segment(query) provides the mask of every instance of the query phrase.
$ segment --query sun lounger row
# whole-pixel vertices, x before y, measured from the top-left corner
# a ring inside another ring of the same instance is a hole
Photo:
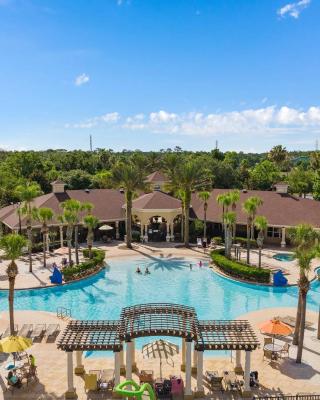
[[[17,325],[14,326],[15,335],[16,333],[18,336],[29,337],[33,339],[33,340],[43,338],[41,337],[45,336],[49,339],[51,339],[57,335],[60,331],[60,324],[34,324],[36,325],[30,324],[23,324],[19,330]],[[10,335],[10,327],[8,327],[1,335],[0,333],[0,338],[4,338]]]

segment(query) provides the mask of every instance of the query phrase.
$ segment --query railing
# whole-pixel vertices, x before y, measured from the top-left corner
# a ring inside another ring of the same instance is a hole
[[[57,317],[61,319],[68,319],[72,317],[72,314],[71,309],[63,307],[58,307],[57,310]]]
[[[309,393],[311,394],[304,393],[302,394],[290,395],[286,395],[278,394],[280,395],[262,396],[256,396],[255,395],[254,400],[320,400],[320,394],[315,394]]]

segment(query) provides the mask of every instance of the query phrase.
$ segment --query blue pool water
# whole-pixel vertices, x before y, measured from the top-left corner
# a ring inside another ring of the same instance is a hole
[[[279,261],[282,261],[289,262],[294,260],[294,255],[290,253],[278,253],[274,255],[273,258]]]
[[[128,305],[150,302],[171,302],[194,306],[200,319],[231,319],[255,310],[272,307],[278,307],[297,306],[297,287],[276,288],[252,285],[232,281],[217,274],[206,266],[201,268],[193,260],[193,269],[189,269],[190,261],[178,258],[169,259],[149,257],[117,259],[109,261],[107,268],[96,275],[85,280],[62,286],[29,290],[17,290],[15,294],[15,308],[19,310],[41,310],[55,312],[57,307],[61,306],[72,309],[72,316],[79,319],[118,319],[122,308]],[[320,301],[320,282],[314,281],[308,296],[308,307],[317,311]],[[0,291],[0,310],[7,310],[7,291]],[[151,275],[140,275],[135,272],[138,264],[143,271],[148,264]]]

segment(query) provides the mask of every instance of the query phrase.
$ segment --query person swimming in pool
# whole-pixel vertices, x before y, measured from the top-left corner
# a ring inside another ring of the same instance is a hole
[[[148,266],[147,266],[145,270],[145,274],[150,274],[150,272]]]
[[[200,259],[199,266],[199,267],[203,267],[201,266],[203,265],[201,260]]]
[[[189,265],[190,270],[192,270],[192,264]]]
[[[136,270],[136,273],[141,274],[141,271],[139,265]]]

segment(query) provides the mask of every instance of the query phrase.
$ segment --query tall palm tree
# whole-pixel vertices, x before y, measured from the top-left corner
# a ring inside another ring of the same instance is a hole
[[[23,248],[27,243],[26,238],[18,234],[9,234],[2,237],[0,242],[0,246],[4,251],[6,259],[10,260],[9,264],[6,271],[8,277],[9,283],[9,293],[8,297],[9,307],[10,329],[10,333],[12,336],[15,334],[14,327],[14,294],[15,278],[18,273],[18,269],[17,265],[15,261],[21,256]]]
[[[207,239],[206,235],[207,223],[207,215],[208,201],[211,195],[212,194],[208,191],[202,191],[198,193],[198,195],[199,199],[203,201],[204,219],[204,224],[203,239],[206,243]]]
[[[225,253],[226,257],[230,258],[231,256],[232,236],[232,232],[234,224],[236,220],[236,213],[231,211],[229,211],[224,214],[225,238]]]
[[[226,257],[228,253],[227,242],[227,231],[225,223],[225,214],[229,212],[229,208],[231,205],[231,197],[230,197],[228,192],[220,194],[219,194],[216,199],[218,204],[222,206],[222,229],[224,234],[225,248],[225,253]]]
[[[286,149],[286,148],[281,145],[277,145],[273,147],[268,154],[268,158],[273,162],[281,169],[283,168],[285,162],[287,161],[288,157],[288,153]]]
[[[135,193],[139,190],[143,191],[148,189],[148,185],[146,182],[146,178],[145,171],[140,168],[130,160],[130,161],[125,163],[121,162],[116,163],[112,170],[112,179],[114,186],[121,188],[125,191],[126,205],[126,244],[128,248],[132,248],[132,201]]]
[[[179,189],[183,191],[184,195],[184,243],[185,247],[189,247],[189,216],[191,199],[191,195],[192,191],[208,186],[209,181],[210,182],[208,173],[203,167],[200,163],[195,160],[187,160],[183,163],[180,163],[171,177],[170,175],[170,183],[171,187],[175,190]]]
[[[247,264],[251,263],[250,262],[250,241],[251,239],[254,235],[254,221],[257,211],[258,207],[263,204],[263,202],[261,198],[257,196],[251,196],[253,197],[249,197],[244,203],[243,206],[243,210],[247,215]]]
[[[236,206],[240,199],[240,191],[238,190],[231,190],[233,191],[229,192],[229,196],[231,201],[231,208],[234,213],[236,213]],[[236,217],[234,223],[232,230],[232,234],[233,240],[235,240],[236,232]]]
[[[319,235],[313,228],[313,227],[307,224],[302,224],[289,230],[289,235],[295,247],[295,256],[298,261],[299,269],[300,271],[298,284],[299,288],[299,296],[296,319],[296,323],[293,341],[293,343],[298,345],[296,360],[297,363],[301,363],[303,347],[306,312],[307,294],[310,287],[308,276],[311,266],[311,261],[319,255],[319,247],[318,243]]]
[[[74,212],[71,211],[67,209],[65,209],[62,215],[58,217],[59,221],[65,223],[67,226],[66,236],[68,248],[68,252],[69,264],[70,266],[72,263],[72,240],[74,227],[77,222],[77,217]]]
[[[98,226],[99,222],[99,219],[95,216],[90,214],[85,216],[83,221],[85,226],[88,230],[87,237],[87,244],[89,253],[89,257],[91,260],[92,256],[92,249],[94,238],[94,229]]]
[[[32,222],[36,216],[36,209],[33,203],[34,199],[42,193],[39,185],[35,182],[31,182],[24,185],[19,185],[16,189],[16,194],[22,203],[20,211],[21,215],[26,216],[26,221],[28,241],[29,265],[29,272],[32,272]]]
[[[76,261],[77,266],[79,263],[79,248],[78,237],[80,218],[82,212],[85,211],[91,211],[93,207],[93,205],[92,204],[87,202],[83,203],[75,199],[69,199],[62,203],[61,206],[64,210],[68,210],[69,212],[73,214],[74,226],[73,225],[74,233],[75,253]]]
[[[51,208],[43,207],[42,207],[37,210],[37,219],[41,222],[42,226],[41,231],[42,231],[43,239],[43,266],[46,267],[46,251],[48,240],[49,229],[48,224],[53,219],[54,215],[54,214]]]
[[[259,249],[259,269],[261,266],[261,254],[264,238],[265,232],[267,228],[268,224],[267,220],[265,216],[256,216],[254,220],[254,225],[258,231],[258,235],[257,242]]]

